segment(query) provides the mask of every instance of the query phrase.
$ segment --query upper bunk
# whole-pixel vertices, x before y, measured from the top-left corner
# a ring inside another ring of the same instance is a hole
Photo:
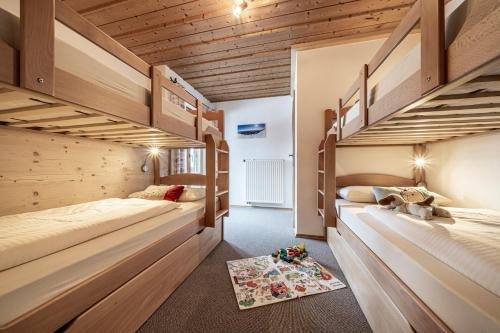
[[[0,123],[2,127],[21,128],[121,143],[125,145],[170,148],[205,147],[205,135],[210,134],[219,142],[224,137],[224,111],[209,112],[209,107],[167,78],[164,66],[152,67],[81,16],[60,0],[0,0]]]
[[[339,103],[335,129],[339,145],[389,145],[426,143],[493,131],[500,129],[500,2],[496,0],[451,0],[444,4],[444,0],[417,0],[411,10],[388,38],[369,63],[363,66],[358,77]],[[402,55],[401,45],[410,50]]]

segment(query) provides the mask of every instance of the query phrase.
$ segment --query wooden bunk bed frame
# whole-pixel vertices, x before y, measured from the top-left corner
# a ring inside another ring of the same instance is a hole
[[[356,174],[336,177],[335,158],[337,144],[335,131],[331,131],[332,124],[336,127],[336,113],[332,110],[325,110],[325,137],[319,146],[318,163],[318,213],[323,219],[328,243],[350,283],[354,290],[364,290],[355,294],[364,309],[367,318],[374,329],[384,331],[407,326],[417,332],[451,332],[447,325],[352,231],[337,214],[335,202],[338,188],[349,186],[415,186],[420,182],[425,181],[425,176],[420,168],[414,168],[414,179],[382,174]],[[367,270],[389,299],[389,304],[386,298],[380,297],[378,292],[373,292],[365,281],[361,282],[358,276],[364,274],[360,269]],[[417,143],[414,147],[414,153],[419,155],[426,147]],[[362,262],[362,268],[353,263],[353,254]],[[395,324],[387,324],[387,320],[399,321]],[[401,315],[390,312],[397,309]]]
[[[60,0],[21,0],[21,34],[19,51],[0,39],[0,121],[3,126],[20,127],[54,133],[58,133],[120,143],[132,146],[150,146],[171,148],[204,147],[204,134],[211,134],[218,140],[223,139],[224,111],[210,112],[204,104],[162,75],[160,69],[149,65],[81,16]],[[128,65],[139,73],[151,79],[151,105],[140,103],[106,88],[94,84],[55,66],[55,19]],[[192,126],[174,117],[162,112],[162,89],[166,89],[186,102],[195,107],[196,125]],[[218,130],[209,127],[206,132],[202,130],[202,118],[212,121],[217,121]]]
[[[460,32],[445,51],[445,33],[444,0],[417,0],[413,7],[389,37],[369,63],[362,66],[359,76],[349,89],[345,96],[339,100],[337,115],[337,141],[343,145],[409,144],[431,142],[480,133],[500,130],[500,59],[500,6],[497,0],[466,0],[467,14]],[[369,106],[367,98],[368,80],[412,30],[416,27],[420,22],[421,50],[420,70]],[[351,103],[357,98],[359,105],[359,115],[346,124],[346,116],[351,109]]]
[[[0,39],[0,128],[16,127],[118,143],[134,147],[185,148],[206,148],[206,175],[184,174],[160,177],[160,159],[154,158],[154,184],[204,185],[206,189],[206,207],[204,215],[100,273],[88,278],[69,290],[1,327],[0,332],[43,332],[64,331],[73,332],[106,331],[134,332],[183,281],[223,238],[223,218],[229,214],[229,148],[224,138],[224,111],[210,112],[202,102],[175,85],[162,75],[159,68],[151,66],[136,56],[59,0],[21,0],[21,46],[19,51]],[[56,19],[130,66],[143,75],[151,79],[151,105],[141,104],[105,88],[98,86],[56,67],[54,49]],[[191,112],[196,116],[196,126],[191,126],[162,111],[162,89],[166,89],[197,109]],[[218,131],[210,127],[203,132],[202,118],[217,122]]]

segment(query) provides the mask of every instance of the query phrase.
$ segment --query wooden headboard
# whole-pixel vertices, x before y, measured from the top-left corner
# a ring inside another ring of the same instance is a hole
[[[160,177],[160,184],[169,185],[201,185],[206,186],[207,180],[207,176],[202,174],[188,173],[181,173],[183,174],[178,174],[167,176]]]
[[[341,176],[336,177],[336,187],[357,186],[387,186],[385,187],[394,186],[415,186],[416,183],[414,179],[391,175],[381,174],[365,174],[356,174]]]

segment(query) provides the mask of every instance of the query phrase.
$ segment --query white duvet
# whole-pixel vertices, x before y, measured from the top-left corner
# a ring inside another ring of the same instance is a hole
[[[155,201],[139,199],[123,199],[114,198],[34,212],[6,216],[0,217],[0,271],[43,257],[97,237],[168,212],[179,206],[176,202],[164,201]]]
[[[376,205],[366,206],[367,211],[374,216],[382,223],[405,238],[470,279],[496,295],[500,297],[500,212],[490,210],[478,209],[448,208],[452,214],[452,218],[441,218],[435,217],[431,220],[427,221],[405,214],[397,213]]]

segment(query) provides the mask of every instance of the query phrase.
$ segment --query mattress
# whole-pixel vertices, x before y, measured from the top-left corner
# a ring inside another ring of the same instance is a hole
[[[75,286],[79,283],[103,271],[122,260],[164,237],[185,225],[203,216],[205,208],[204,200],[199,201],[182,203],[174,210],[93,239],[66,249],[9,269],[0,272],[0,325],[6,324],[24,313],[35,308]]]
[[[391,55],[373,75],[368,82],[367,102],[369,107],[400,85],[420,70],[421,60],[421,52],[420,37],[417,38],[416,43],[411,37],[402,43],[415,44],[404,56],[397,54],[397,50]],[[460,27],[464,13],[462,9],[465,5],[465,0],[451,0],[445,6],[445,35],[446,47],[449,46],[454,39]],[[360,114],[360,109],[359,101],[356,101],[350,108],[345,117],[343,124],[344,125],[357,118]]]
[[[0,271],[16,266],[65,249],[91,239],[168,212],[178,207],[177,203],[166,201],[156,201],[140,199],[124,199],[112,198],[102,200],[27,213],[4,216],[0,216]]]
[[[341,209],[341,220],[421,299],[455,332],[492,332],[500,330],[500,297],[465,275],[426,250],[427,245],[417,242],[411,234],[404,236],[397,230],[400,223],[393,225],[395,221],[393,218],[388,219],[372,214],[373,210],[380,209],[375,205],[366,205],[362,207],[342,205]],[[498,273],[490,278],[498,277]],[[388,211],[389,214],[397,215]]]

